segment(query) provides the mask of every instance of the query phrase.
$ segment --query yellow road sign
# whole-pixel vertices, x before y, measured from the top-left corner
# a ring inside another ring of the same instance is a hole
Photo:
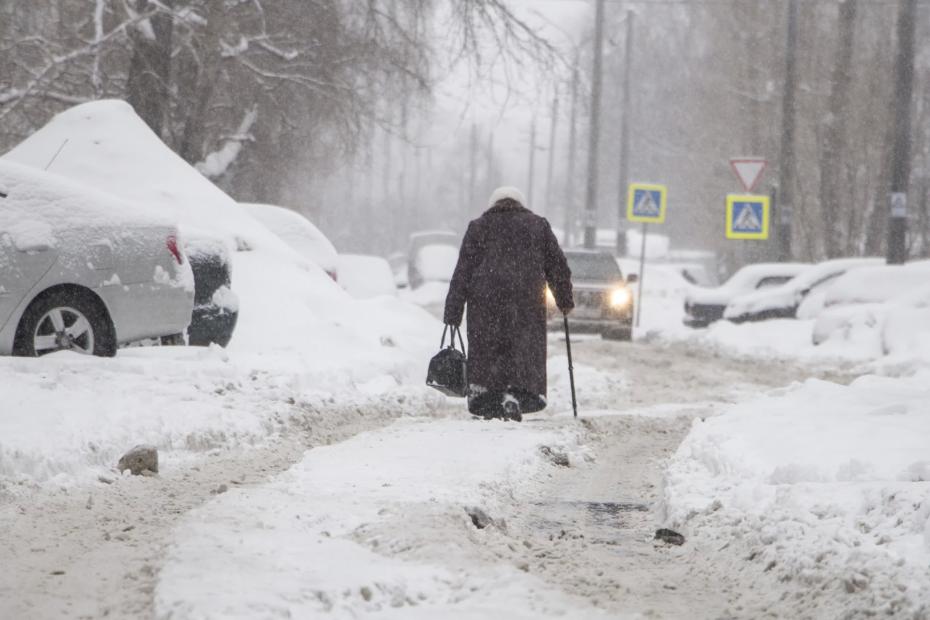
[[[726,235],[727,239],[750,240],[763,240],[769,238],[770,210],[770,201],[769,196],[729,194],[726,200]]]
[[[627,219],[632,222],[649,223],[664,223],[667,205],[667,189],[665,185],[638,183],[633,183],[629,185],[627,205]]]

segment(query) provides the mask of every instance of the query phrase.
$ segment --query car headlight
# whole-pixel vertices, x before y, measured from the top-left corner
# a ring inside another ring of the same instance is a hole
[[[551,290],[547,286],[545,290],[546,301],[549,306],[555,306],[556,302],[555,298]]]
[[[629,290],[625,288],[618,288],[611,292],[610,299],[610,306],[616,308],[623,308],[628,306],[632,301],[632,296]]]

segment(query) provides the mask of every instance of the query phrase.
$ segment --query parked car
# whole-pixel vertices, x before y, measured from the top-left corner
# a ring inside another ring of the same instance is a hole
[[[828,283],[850,270],[883,263],[883,259],[875,258],[844,258],[825,261],[808,267],[792,279],[779,286],[746,294],[733,298],[724,310],[724,318],[734,322],[759,321],[777,318],[796,318],[799,305],[808,297],[813,304],[815,299],[821,299]]]
[[[567,250],[565,254],[572,274],[575,308],[569,316],[572,330],[581,333],[600,333],[603,338],[614,340],[631,340],[634,305],[634,296],[627,284],[637,281],[633,275],[626,281],[617,262],[610,252],[591,250]],[[550,330],[563,330],[563,323],[553,296],[547,288],[548,326]]]
[[[384,296],[397,296],[397,289],[392,271],[388,262],[381,257],[366,255],[342,254],[339,257],[339,265],[340,283],[347,292],[354,298],[361,299]]]
[[[408,282],[411,289],[417,289],[427,282],[437,282],[449,284],[457,261],[459,248],[461,241],[458,235],[449,231],[423,231],[411,234],[408,249]]]
[[[914,305],[910,300],[916,292],[930,288],[930,261],[917,261],[903,265],[881,265],[865,267],[853,270],[835,279],[827,288],[820,303],[813,304],[805,300],[798,310],[798,317],[815,319],[812,340],[815,345],[837,338],[849,339],[854,332],[867,328],[878,330],[885,321],[886,316],[892,307]],[[927,296],[923,293],[919,293],[918,300]]]
[[[259,221],[273,233],[283,240],[300,255],[322,268],[334,281],[338,281],[338,255],[336,249],[329,239],[306,217],[292,210],[274,205],[241,203],[250,215]]]
[[[176,226],[149,211],[52,174],[10,162],[0,161],[0,354],[38,356],[64,350],[101,356],[115,356],[118,345],[149,338],[177,339],[190,323],[194,299],[194,285],[191,267],[184,255]]]
[[[127,103],[120,101],[97,101],[80,105],[61,113],[3,156],[3,160],[41,170],[47,167],[55,174],[119,198],[121,204],[132,212],[143,206],[177,224],[180,231],[177,241],[183,254],[188,255],[196,289],[196,306],[189,320],[189,343],[205,345],[213,342],[224,345],[230,341],[237,321],[237,297],[231,289],[230,251],[237,246],[246,247],[249,243],[230,234],[234,224],[241,228],[254,222],[235,203],[159,140]],[[175,335],[170,342],[183,343],[183,335]]]
[[[732,299],[748,292],[766,289],[784,284],[810,265],[799,263],[759,263],[745,266],[736,271],[723,285],[713,288],[693,287],[685,298],[684,304],[685,316],[683,320],[684,324],[690,327],[706,327],[711,323],[723,318],[724,311]]]

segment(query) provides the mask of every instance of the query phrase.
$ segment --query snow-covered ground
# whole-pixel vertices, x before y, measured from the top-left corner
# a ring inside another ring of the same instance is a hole
[[[863,376],[847,387],[814,379],[733,407],[720,416],[697,421],[669,465],[664,497],[669,525],[694,536],[718,541],[743,540],[752,548],[752,562],[807,590],[798,604],[814,617],[817,609],[840,609],[854,617],[875,612],[896,617],[925,617],[930,611],[930,460],[926,442],[930,432],[930,369],[906,378]]]
[[[492,426],[463,421],[406,420],[380,431],[362,434],[338,445],[310,451],[301,462],[266,486],[253,489],[236,489],[190,514],[179,527],[175,545],[170,550],[155,597],[158,617],[205,618],[303,617],[363,618],[488,618],[504,613],[510,618],[572,617],[607,617],[586,603],[549,588],[543,581],[512,566],[487,561],[482,540],[504,525],[490,525],[490,531],[476,529],[468,513],[476,508],[494,516],[519,488],[534,484],[556,465],[544,457],[541,447],[572,455],[578,451],[575,427],[544,429],[511,424]]]

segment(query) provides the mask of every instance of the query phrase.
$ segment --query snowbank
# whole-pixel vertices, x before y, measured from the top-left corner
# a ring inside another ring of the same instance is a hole
[[[697,421],[668,466],[664,501],[669,523],[706,539],[745,540],[763,566],[769,564],[784,581],[799,580],[808,587],[836,581],[836,594],[860,592],[874,600],[869,606],[904,615],[930,603],[930,461],[926,439],[930,433],[930,371],[923,371],[906,380],[863,376],[848,387],[815,380],[734,407],[724,415]],[[851,596],[843,603],[852,611],[863,599]]]
[[[464,509],[477,505],[493,518],[514,488],[554,467],[541,456],[541,445],[577,447],[574,431],[512,426],[513,433],[475,422],[444,422],[402,421],[380,431],[365,433],[340,444],[308,451],[303,461],[264,487],[232,490],[191,513],[176,531],[176,543],[170,548],[155,593],[156,615],[163,618],[195,618],[312,617],[323,614],[333,618],[489,618],[604,617],[601,613],[557,591],[534,576],[487,556],[483,540],[497,535],[497,525],[478,531]]]
[[[71,353],[58,353],[38,359],[0,357],[0,494],[41,486],[62,487],[92,483],[101,475],[112,477],[115,464],[123,452],[140,442],[154,445],[162,452],[162,464],[167,470],[216,450],[250,448],[312,422],[317,429],[338,426],[340,416],[363,409],[383,418],[428,414],[444,404],[443,397],[422,385],[423,363],[412,363],[406,376],[403,363],[393,366],[387,355],[359,361],[351,372],[341,369],[306,372],[299,357],[282,355],[261,359],[232,354],[219,348],[143,347],[122,350],[116,359],[91,358]],[[382,326],[385,338],[399,338],[392,326]]]

